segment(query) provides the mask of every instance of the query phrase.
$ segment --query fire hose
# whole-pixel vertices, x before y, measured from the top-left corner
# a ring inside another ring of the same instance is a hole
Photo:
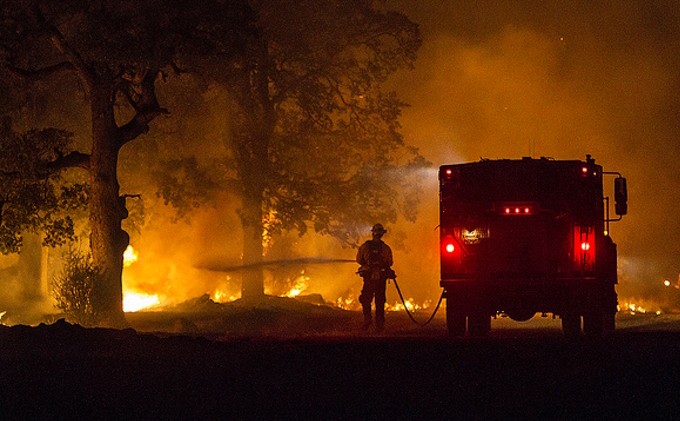
[[[416,320],[410,311],[407,305],[396,279],[396,275],[391,279],[395,281],[394,282],[395,287],[402,302],[405,310],[410,319],[417,325],[423,327],[430,323],[434,318],[440,306],[444,296],[444,290],[439,298],[438,302],[431,316],[423,323]]]

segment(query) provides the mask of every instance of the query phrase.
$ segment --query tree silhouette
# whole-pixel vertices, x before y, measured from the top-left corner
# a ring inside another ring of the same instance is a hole
[[[0,5],[0,49],[4,69],[16,78],[31,82],[53,80],[61,84],[75,82],[81,93],[68,98],[63,98],[63,102],[85,100],[90,114],[82,117],[92,126],[90,144],[83,150],[54,156],[48,167],[53,171],[69,168],[82,168],[88,172],[88,194],[90,241],[93,263],[101,275],[96,286],[98,296],[107,297],[96,312],[102,315],[104,324],[121,325],[125,323],[122,308],[122,273],[123,253],[129,242],[129,237],[120,224],[127,216],[125,198],[120,195],[117,172],[119,152],[128,143],[145,134],[156,117],[169,112],[159,104],[156,93],[156,83],[173,72],[180,72],[184,63],[213,54],[223,59],[229,58],[239,51],[244,26],[249,22],[248,6],[241,2],[217,1],[186,2],[153,0],[124,0],[113,2],[101,0],[7,0]]]
[[[382,9],[379,2],[364,0],[262,0],[251,2],[257,17],[241,58],[229,71],[217,76],[229,92],[228,116],[231,129],[228,145],[236,166],[236,176],[242,200],[240,215],[244,230],[243,263],[248,266],[261,261],[269,237],[285,230],[296,230],[302,235],[310,228],[320,233],[332,235],[346,244],[353,244],[366,226],[377,221],[394,222],[400,214],[413,220],[417,189],[408,169],[426,164],[415,149],[406,145],[400,133],[399,116],[404,103],[384,88],[389,76],[397,70],[412,67],[421,41],[417,25],[398,13]],[[264,289],[261,270],[244,272],[242,297],[262,297]]]

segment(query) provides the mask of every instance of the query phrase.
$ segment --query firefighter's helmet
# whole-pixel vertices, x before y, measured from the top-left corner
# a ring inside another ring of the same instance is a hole
[[[379,223],[372,226],[371,232],[376,234],[381,235],[385,234],[387,232],[384,228],[382,224]]]

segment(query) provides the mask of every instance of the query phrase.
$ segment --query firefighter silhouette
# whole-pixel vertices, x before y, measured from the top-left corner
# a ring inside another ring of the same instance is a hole
[[[361,245],[357,253],[356,260],[360,267],[358,273],[363,279],[363,287],[359,300],[362,305],[364,319],[363,328],[368,329],[372,323],[371,303],[375,298],[375,318],[376,328],[379,332],[383,329],[385,320],[384,307],[386,300],[386,284],[388,279],[394,279],[396,275],[391,268],[393,261],[392,251],[390,247],[382,241],[382,236],[387,232],[381,224],[376,224],[371,228],[372,239],[365,242]]]

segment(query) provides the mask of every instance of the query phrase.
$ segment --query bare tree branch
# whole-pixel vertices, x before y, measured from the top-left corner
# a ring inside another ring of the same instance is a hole
[[[138,92],[137,96],[133,96],[130,92],[122,91],[127,100],[136,112],[134,116],[125,124],[118,129],[118,139],[120,147],[148,131],[150,122],[160,114],[170,114],[167,109],[160,107],[155,92],[155,85],[156,79],[159,73],[159,69],[150,69],[145,72],[138,85],[134,86]],[[133,84],[133,81],[128,82]]]
[[[90,155],[79,152],[72,152],[67,155],[58,157],[56,160],[52,162],[47,165],[47,169],[52,172],[59,171],[68,168],[74,168],[78,167],[80,168],[89,169],[90,163]]]
[[[14,74],[22,78],[34,81],[43,79],[62,72],[75,70],[71,62],[66,61],[53,65],[38,69],[25,69],[16,67],[12,65],[5,66],[7,69]]]
[[[95,79],[93,71],[85,62],[82,58],[69,44],[59,29],[53,24],[47,20],[40,9],[40,5],[36,5],[35,9],[36,17],[39,23],[43,25],[49,33],[49,37],[52,43],[59,52],[63,54],[72,65],[81,79],[82,79],[87,93],[89,94],[94,83]]]

